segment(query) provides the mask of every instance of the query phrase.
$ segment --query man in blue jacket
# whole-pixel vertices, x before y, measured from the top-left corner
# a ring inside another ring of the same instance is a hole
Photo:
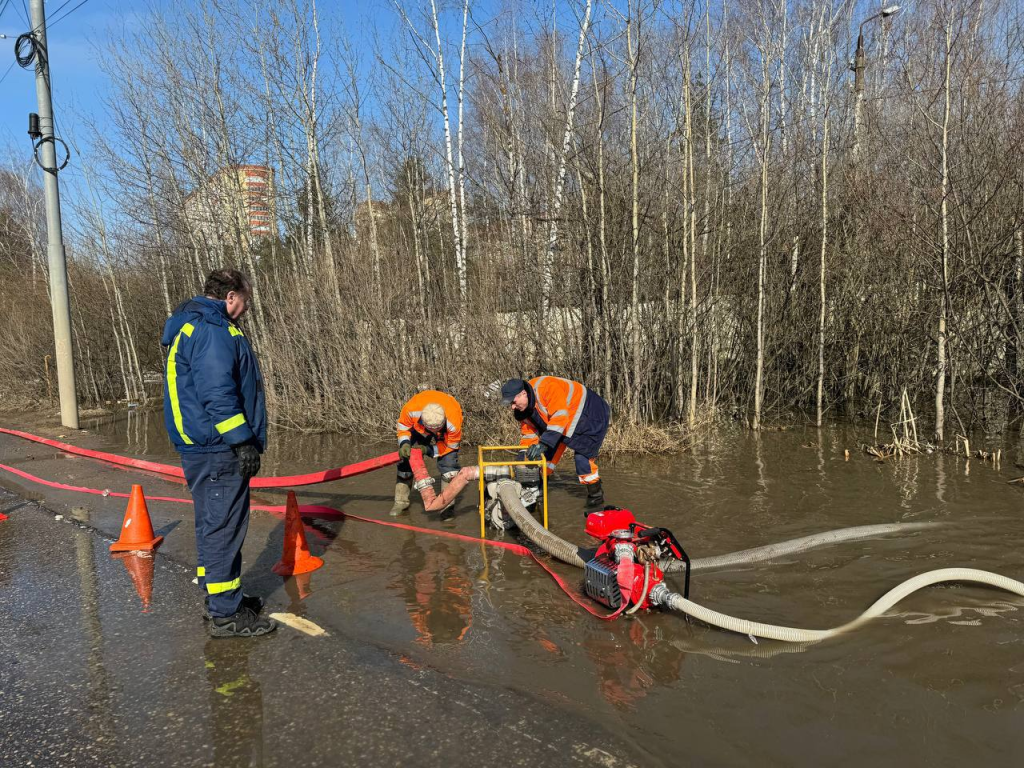
[[[259,616],[263,603],[261,599],[243,594],[241,586],[241,550],[248,526],[250,506],[249,479],[260,471],[260,456],[266,445],[266,414],[262,376],[253,350],[237,322],[248,310],[251,294],[250,280],[235,269],[222,269],[211,272],[204,286],[204,294],[182,303],[166,322],[161,342],[168,350],[164,390],[165,426],[175,448],[180,454],[183,471],[194,502],[199,584],[205,588],[212,637],[259,636],[275,630],[276,622]]]

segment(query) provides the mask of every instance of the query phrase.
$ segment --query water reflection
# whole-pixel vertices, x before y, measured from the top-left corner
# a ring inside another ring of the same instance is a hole
[[[235,642],[212,638],[207,640],[204,649],[206,676],[209,688],[209,717],[214,745],[213,765],[220,767],[241,766],[260,766],[264,765],[263,724],[263,700],[260,682],[249,673],[249,656],[258,645],[252,641]]]
[[[283,583],[284,589],[289,598],[289,604],[288,611],[298,616],[303,616],[305,613],[305,607],[304,602],[313,592],[311,583],[312,577],[312,573],[306,573],[304,574],[297,574],[283,579]]]
[[[129,576],[142,603],[142,613],[149,613],[153,586],[155,564],[153,554],[149,552],[124,552],[111,554],[112,559],[120,560],[125,567]]]
[[[670,685],[678,681],[686,654],[678,645],[667,642],[660,628],[639,619],[628,620],[628,628],[623,632],[621,626],[589,635],[581,645],[597,671],[598,691],[607,702],[617,708],[630,709],[657,685]]]
[[[89,644],[87,664],[88,684],[88,707],[92,715],[89,719],[89,729],[95,742],[114,743],[115,726],[112,710],[112,688],[109,675],[104,662],[103,645],[103,629],[100,618],[98,578],[96,573],[95,548],[99,539],[83,531],[74,531],[75,553],[81,598],[81,619]],[[89,511],[83,508],[76,508],[74,518],[82,522],[89,522]]]
[[[946,458],[944,453],[940,451],[935,454],[935,472],[936,494],[936,500],[941,504],[946,503],[945,493],[946,487],[945,464]]]
[[[473,623],[472,600],[473,586],[462,563],[461,549],[458,545],[444,541],[435,541],[421,544],[419,537],[410,533],[405,539],[398,558],[401,571],[397,578],[397,586],[404,596],[407,613],[417,634],[416,643],[428,647],[459,644],[465,640]]]

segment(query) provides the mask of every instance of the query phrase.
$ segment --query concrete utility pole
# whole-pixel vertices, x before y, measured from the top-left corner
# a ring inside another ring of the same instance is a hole
[[[72,332],[65,249],[63,242],[58,183],[45,16],[43,0],[30,0],[30,18],[37,51],[35,65],[40,137],[37,143],[39,158],[44,169],[44,187],[48,240],[47,249],[51,300],[62,424],[68,428],[79,429],[79,420],[73,355]]]

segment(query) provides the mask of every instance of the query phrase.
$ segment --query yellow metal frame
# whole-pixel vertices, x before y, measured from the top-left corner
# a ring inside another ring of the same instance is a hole
[[[485,452],[506,451],[524,451],[524,446],[516,445],[514,446],[479,446],[478,450],[480,535],[481,539],[486,539],[485,506],[484,500],[485,488],[484,471],[486,467],[497,466],[539,466],[541,474],[543,492],[542,497],[543,521],[544,528],[548,529],[548,503],[547,460],[543,456],[538,460],[485,461]]]

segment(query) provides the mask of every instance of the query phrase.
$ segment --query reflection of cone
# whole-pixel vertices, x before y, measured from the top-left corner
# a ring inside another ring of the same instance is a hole
[[[323,560],[310,554],[303,527],[296,497],[294,491],[289,491],[286,506],[285,529],[282,559],[271,569],[276,573],[283,576],[308,573],[317,569],[323,565]]]
[[[119,540],[110,546],[110,550],[114,552],[143,550],[148,551],[155,549],[164,538],[160,536],[155,536],[141,485],[133,485]]]
[[[152,555],[133,552],[125,552],[111,556],[122,561],[125,566],[137,592],[142,600],[143,613],[148,613],[151,599],[154,573],[154,561]]]
[[[286,593],[290,600],[289,611],[299,616],[303,615],[305,609],[302,602],[312,594],[310,573],[304,573],[284,578],[283,585]]]
[[[297,590],[297,595],[299,600],[304,600],[312,594],[311,585],[311,575],[308,573],[298,573],[294,576],[294,580]]]

